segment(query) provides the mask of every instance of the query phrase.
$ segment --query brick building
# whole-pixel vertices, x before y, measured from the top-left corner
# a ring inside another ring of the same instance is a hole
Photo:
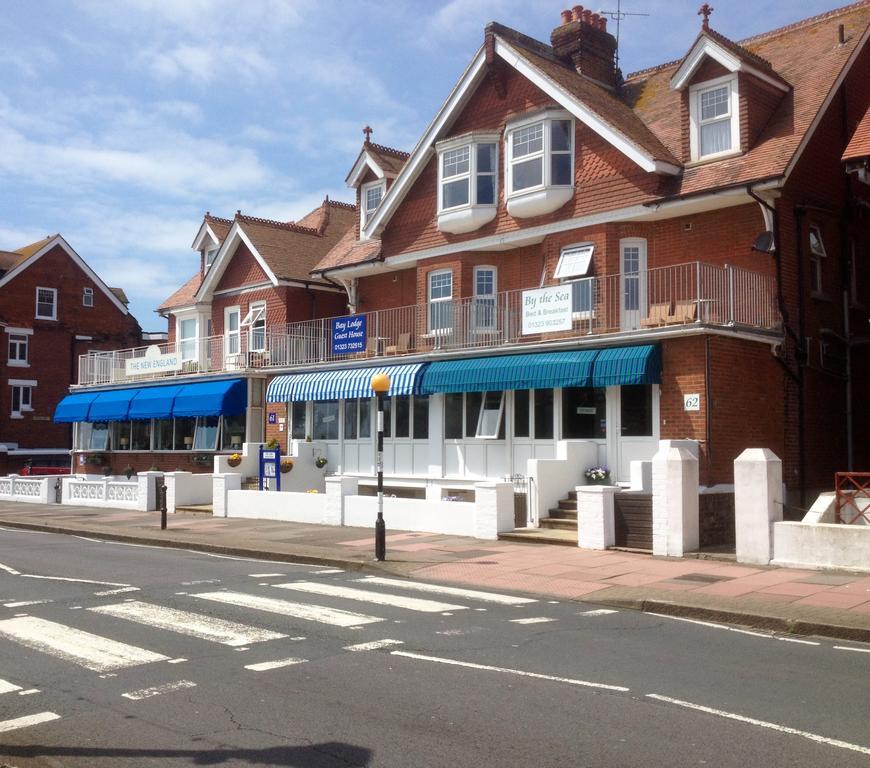
[[[170,316],[171,347],[184,358],[179,373],[225,380],[234,374],[266,380],[265,407],[248,392],[246,434],[252,440],[263,429],[290,451],[306,436],[323,445],[331,470],[370,479],[374,469],[373,403],[368,383],[374,370],[388,369],[393,381],[386,419],[385,468],[393,492],[429,497],[462,492],[478,481],[526,474],[530,459],[556,459],[566,441],[586,445],[589,462],[609,466],[612,482],[629,483],[633,462],[650,459],[662,439],[688,440],[700,459],[700,482],[709,489],[732,483],[732,461],[746,446],[766,446],[782,457],[789,502],[802,507],[842,469],[867,467],[868,406],[852,393],[866,371],[870,229],[867,162],[845,153],[870,102],[867,0],[735,43],[711,28],[707,17],[682,59],[623,77],[615,67],[615,41],[604,20],[579,6],[565,12],[547,45],[495,22],[485,28],[482,45],[410,154],[372,142],[370,130],[347,178],[358,205],[323,207],[344,222],[327,237],[306,232],[311,225],[206,217],[193,247],[201,253],[202,270],[161,308]],[[271,239],[291,236],[312,245],[270,255]],[[253,305],[268,296],[264,313]]]
[[[109,288],[60,235],[54,235],[12,252],[0,252],[0,324],[4,338],[0,354],[3,384],[0,388],[0,447],[0,474],[20,471],[26,464],[69,466],[69,451],[72,446],[70,425],[52,422],[55,407],[78,378],[78,357],[90,350],[112,350],[140,344],[141,328],[128,310],[126,297],[121,288]]]

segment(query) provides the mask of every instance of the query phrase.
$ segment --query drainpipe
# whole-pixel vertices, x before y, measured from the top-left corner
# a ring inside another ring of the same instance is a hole
[[[849,305],[849,292],[844,289],[842,293],[843,301],[843,319],[845,342],[845,384],[846,428],[847,456],[847,471],[851,472],[854,470],[853,463],[853,407],[851,365],[851,353],[852,343],[850,330]]]
[[[705,432],[707,459],[707,485],[709,486],[712,473],[713,450],[712,433],[712,404],[711,366],[710,335],[705,333],[705,393],[706,405]]]

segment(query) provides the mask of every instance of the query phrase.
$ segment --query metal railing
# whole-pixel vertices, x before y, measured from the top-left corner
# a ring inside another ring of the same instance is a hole
[[[870,472],[836,472],[835,477],[835,522],[846,524],[859,524],[870,525]]]
[[[126,371],[126,360],[145,356],[147,347],[109,352],[92,351],[80,357],[79,385],[137,381],[152,378],[262,368],[286,367],[352,359],[383,358],[441,350],[481,349],[698,324],[770,331],[780,328],[773,277],[737,268],[696,262],[635,272],[579,279],[564,285],[572,294],[571,329],[542,333],[523,334],[523,295],[528,289],[503,292],[491,296],[449,300],[366,312],[366,348],[349,355],[332,350],[332,317],[250,331],[243,329],[238,335],[176,341],[159,345],[161,354],[179,354],[183,361],[178,369],[131,376]]]

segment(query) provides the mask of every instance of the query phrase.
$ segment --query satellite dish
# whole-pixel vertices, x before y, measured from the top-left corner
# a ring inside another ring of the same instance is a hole
[[[775,251],[775,243],[773,233],[770,231],[764,231],[757,236],[750,250],[771,254]]]

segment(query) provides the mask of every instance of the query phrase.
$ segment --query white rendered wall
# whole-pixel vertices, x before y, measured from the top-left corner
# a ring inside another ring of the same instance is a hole
[[[548,510],[556,507],[559,501],[578,486],[587,484],[584,473],[586,469],[599,463],[599,445],[591,441],[573,441],[561,440],[556,442],[556,459],[532,459],[528,461],[527,474],[532,481],[531,502],[535,507],[529,509],[535,523],[548,514]]]
[[[313,524],[323,524],[326,508],[326,494],[289,492],[281,493],[265,491],[229,490],[227,494],[227,517],[279,520]]]
[[[750,448],[743,451],[734,462],[736,558],[738,562],[768,565],[772,557],[773,545],[773,524],[782,520],[783,501],[782,496],[782,461],[769,449]]]
[[[812,524],[801,522],[778,522],[773,525],[773,563],[779,566],[821,568],[837,568],[870,572],[870,527],[862,525],[824,524]]]
[[[185,471],[164,473],[164,482],[167,488],[167,512],[174,513],[177,507],[193,505],[205,505],[213,503],[213,474],[193,473]]]
[[[662,447],[652,460],[653,514],[653,555],[682,557],[686,551],[695,551],[699,545],[699,470],[697,457],[685,447],[670,447],[667,443],[672,441],[662,441]]]
[[[15,475],[0,478],[0,499],[23,502],[47,504],[55,501],[54,483],[59,478],[55,476],[39,477],[22,477]]]
[[[432,501],[387,497],[384,501],[384,516],[388,530],[396,530],[441,533],[451,535],[475,536],[474,517],[474,502],[460,502]],[[377,498],[368,496],[348,496],[345,500],[345,526],[374,527],[377,514]]]

